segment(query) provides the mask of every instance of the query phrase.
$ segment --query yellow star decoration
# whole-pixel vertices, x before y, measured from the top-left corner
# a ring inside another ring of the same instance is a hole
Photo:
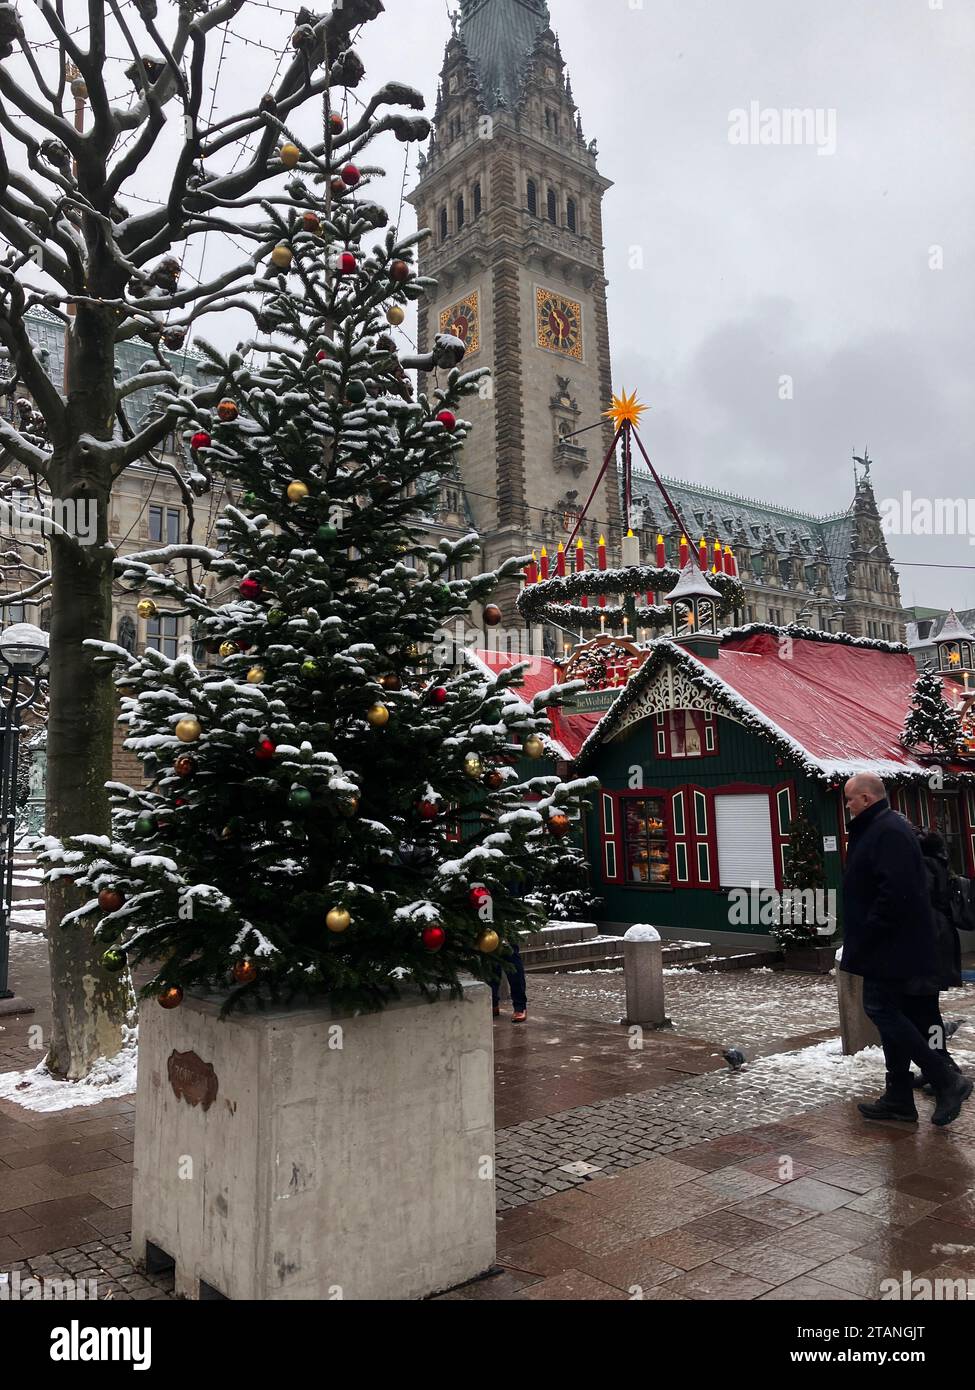
[[[636,393],[627,394],[625,390],[619,395],[614,395],[612,399],[612,407],[603,413],[605,417],[612,420],[617,431],[624,424],[638,426],[642,415],[649,407],[643,405],[638,402]]]

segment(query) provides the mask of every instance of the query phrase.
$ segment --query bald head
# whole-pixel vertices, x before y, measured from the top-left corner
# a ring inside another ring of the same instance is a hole
[[[844,790],[845,803],[851,818],[855,818],[872,805],[885,799],[887,795],[885,784],[880,777],[870,773],[863,773],[853,776],[846,784]]]

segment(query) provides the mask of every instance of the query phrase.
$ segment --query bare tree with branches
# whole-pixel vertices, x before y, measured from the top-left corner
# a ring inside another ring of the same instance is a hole
[[[421,99],[408,88],[391,83],[363,104],[361,116],[338,134],[326,118],[321,144],[301,143],[288,126],[294,112],[319,97],[328,115],[330,87],[357,87],[365,73],[350,43],[358,26],[383,12],[382,0],[342,0],[326,18],[301,10],[282,76],[256,106],[215,122],[202,116],[208,46],[245,6],[241,0],[71,0],[72,21],[85,9],[87,24],[72,30],[65,16],[66,0],[34,0],[34,10],[50,31],[48,46],[29,43],[14,5],[0,2],[0,236],[9,246],[0,268],[0,346],[7,361],[5,391],[26,390],[46,424],[42,442],[0,419],[0,452],[48,489],[53,505],[86,503],[97,515],[97,542],[88,546],[57,529],[51,538],[50,695],[48,829],[59,840],[82,832],[108,834],[114,692],[111,674],[82,646],[87,639],[110,639],[114,550],[107,542],[112,484],[126,468],[160,445],[179,417],[179,380],[163,352],[202,317],[236,306],[260,318],[251,288],[257,267],[279,240],[271,211],[290,212],[301,205],[302,178],[327,171],[336,146],[353,155],[366,135],[385,127],[402,139],[419,138],[421,118],[376,111],[393,103],[418,108]],[[87,1073],[96,1058],[117,1053],[130,996],[127,982],[104,971],[89,931],[57,931],[57,925],[80,904],[68,878],[50,884],[49,911],[54,1026],[47,1064],[56,1074],[74,1079]],[[181,288],[175,250],[214,230],[247,240],[252,254],[204,282]],[[66,387],[60,392],[30,340],[26,316],[40,304],[63,318],[66,330]],[[104,74],[109,43],[127,45],[135,97],[127,110],[111,103]],[[150,159],[163,204],[133,215],[125,208],[126,187]],[[145,340],[151,360],[134,378],[116,380],[116,346],[133,336]],[[125,400],[146,386],[165,392],[161,406],[135,426],[125,418]],[[160,154],[159,138],[169,115],[177,116],[182,137],[174,155]],[[63,113],[82,94],[91,117],[84,131]],[[219,400],[220,385],[189,395],[194,408],[207,408]],[[284,191],[265,188],[301,153]],[[299,146],[282,161],[282,141]]]

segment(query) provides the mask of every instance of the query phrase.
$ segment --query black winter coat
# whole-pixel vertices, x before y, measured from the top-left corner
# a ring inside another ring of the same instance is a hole
[[[937,975],[937,957],[926,870],[917,837],[908,820],[891,810],[887,799],[872,805],[851,821],[847,865],[843,883],[844,937],[841,968],[850,973],[885,981],[904,981]]]
[[[952,919],[950,879],[951,870],[946,858],[924,854],[923,859],[928,879],[929,900],[931,905],[936,944],[938,988],[942,990],[961,986],[963,982],[961,972],[961,945],[959,936]]]

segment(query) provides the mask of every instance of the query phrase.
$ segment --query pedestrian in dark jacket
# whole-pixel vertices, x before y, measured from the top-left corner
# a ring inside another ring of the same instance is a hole
[[[943,1053],[951,1066],[958,1069],[947,1048],[948,1035],[940,1008],[939,991],[962,986],[961,944],[954,920],[952,904],[952,878],[946,843],[938,831],[927,828],[917,828],[917,833],[927,877],[928,893],[935,935],[937,994],[922,995],[905,998],[909,1015],[934,1049]],[[915,1085],[923,1085],[923,1079],[914,1076]]]
[[[846,782],[845,801],[852,820],[844,885],[844,940],[841,969],[864,977],[863,1008],[880,1032],[887,1068],[885,1093],[876,1102],[859,1104],[859,1111],[868,1119],[918,1121],[909,1063],[913,1061],[933,1088],[936,1102],[931,1122],[945,1126],[956,1118],[973,1085],[959,1074],[918,1027],[914,1017],[930,1018],[938,1010],[939,966],[926,871],[918,839],[911,824],[890,808],[882,779],[871,774],[859,774]]]

